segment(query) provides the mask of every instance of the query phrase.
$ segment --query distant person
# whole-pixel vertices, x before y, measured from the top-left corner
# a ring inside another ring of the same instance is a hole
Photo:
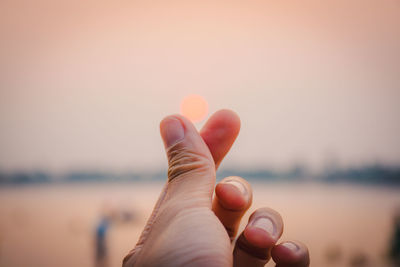
[[[237,234],[240,220],[252,203],[252,189],[246,181],[239,177],[227,177],[215,187],[216,170],[236,138],[240,128],[240,121],[237,115],[231,111],[221,110],[214,114],[199,133],[191,122],[179,115],[166,117],[159,126],[169,160],[168,180],[142,233],[136,246],[123,260],[123,267],[134,266],[238,266],[242,267],[263,266],[272,258],[278,266],[304,267],[309,265],[309,254],[306,246],[296,241],[288,241],[276,244],[283,231],[283,222],[279,213],[269,208],[262,208],[253,212],[245,229],[240,235],[232,252],[232,242]],[[215,189],[215,198],[211,198]]]
[[[394,217],[393,231],[392,236],[389,252],[390,259],[398,266],[400,266],[400,210],[397,210],[397,212]]]
[[[107,234],[110,224],[109,218],[106,216],[102,216],[99,221],[96,227],[95,236],[95,267],[107,267],[108,265]]]
[[[361,267],[370,266],[368,257],[365,253],[361,252],[355,252],[355,253],[351,255],[349,263],[350,263],[350,266],[355,267]]]

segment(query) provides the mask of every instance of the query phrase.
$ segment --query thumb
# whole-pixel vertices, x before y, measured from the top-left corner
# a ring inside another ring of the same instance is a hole
[[[211,206],[211,198],[215,182],[215,166],[213,158],[206,144],[193,124],[187,119],[179,115],[173,115],[165,118],[160,124],[160,131],[165,147],[168,160],[168,180],[167,191],[171,197],[183,198],[190,199],[194,197],[198,200],[198,197],[209,200]]]
[[[146,240],[157,237],[157,232],[152,231],[157,221],[161,225],[165,224],[173,218],[178,211],[183,210],[187,207],[209,207],[211,210],[211,199],[213,192],[215,181],[215,166],[213,158],[206,144],[192,123],[187,119],[179,115],[173,115],[165,118],[160,124],[160,132],[165,146],[168,159],[168,181],[162,192],[150,217],[135,247],[124,259],[123,266],[133,266],[138,259],[140,252],[145,245]]]

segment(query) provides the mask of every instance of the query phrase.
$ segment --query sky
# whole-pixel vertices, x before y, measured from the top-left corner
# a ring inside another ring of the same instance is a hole
[[[41,169],[59,171],[80,168],[92,168],[110,170],[144,170],[166,166],[165,154],[159,134],[159,121],[168,114],[178,113],[181,101],[186,95],[199,94],[207,100],[210,113],[222,108],[232,109],[241,117],[242,129],[237,141],[222,166],[252,168],[276,166],[281,167],[299,163],[318,168],[332,162],[345,166],[379,163],[391,165],[400,165],[400,2],[396,0],[274,1],[100,1],[64,0],[54,1],[2,0],[0,8],[0,170]],[[199,129],[205,121],[195,124]]]

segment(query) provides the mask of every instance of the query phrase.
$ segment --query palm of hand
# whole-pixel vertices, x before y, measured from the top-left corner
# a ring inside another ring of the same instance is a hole
[[[157,237],[149,250],[147,255],[143,254],[141,259],[137,262],[138,266],[232,266],[232,252],[229,237],[224,227],[212,211],[206,207],[200,207],[183,210],[171,219],[169,225],[163,230],[163,234]]]

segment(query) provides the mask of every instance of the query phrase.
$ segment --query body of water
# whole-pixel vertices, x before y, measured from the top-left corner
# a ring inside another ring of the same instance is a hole
[[[96,226],[103,213],[124,213],[134,215],[133,220],[119,221],[111,224],[107,236],[108,258],[109,266],[120,266],[123,257],[134,245],[148,217],[162,187],[162,183],[114,183],[60,184],[52,185],[5,187],[0,188],[0,266],[39,266],[43,267],[52,266],[94,266],[95,251],[94,240]],[[394,214],[400,205],[400,190],[396,188],[349,185],[262,183],[252,183],[254,190],[254,202],[249,214],[258,207],[268,206],[280,212],[285,222],[285,229],[282,240],[294,239],[303,241],[309,246],[312,266],[355,266],[357,260],[366,262],[364,266],[391,266],[385,261],[385,256],[393,229]],[[243,220],[242,229],[247,221],[247,216]]]

